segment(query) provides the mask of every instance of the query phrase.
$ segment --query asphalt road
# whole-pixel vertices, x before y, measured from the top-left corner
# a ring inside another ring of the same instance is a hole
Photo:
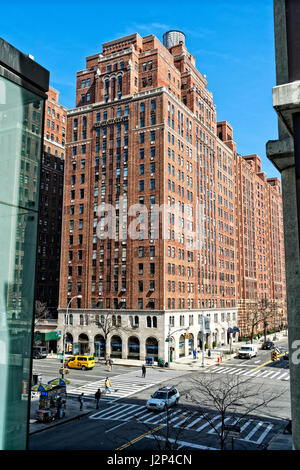
[[[219,449],[219,441],[217,433],[220,427],[220,418],[213,409],[207,409],[208,416],[217,427],[217,432],[208,423],[199,406],[182,396],[179,405],[171,409],[168,416],[162,413],[148,412],[145,406],[147,400],[160,384],[159,379],[151,386],[151,380],[146,387],[134,393],[134,397],[126,397],[111,402],[103,401],[101,409],[79,419],[30,436],[29,449],[62,450],[68,449],[105,450],[149,450],[156,451],[165,449],[166,432],[173,447],[176,443],[179,449]],[[258,357],[248,360],[231,359],[221,366],[213,367],[208,371],[191,372],[177,377],[172,376],[172,385],[177,386],[180,391],[197,388],[195,380],[206,374],[218,381],[222,376],[250,374],[249,383],[255,386],[263,388],[267,397],[276,393],[282,395],[271,402],[270,406],[257,409],[251,416],[246,416],[239,422],[242,432],[232,441],[231,437],[227,438],[226,448],[230,450],[233,444],[235,450],[258,449],[266,445],[276,433],[281,432],[290,416],[290,404],[288,370],[288,361],[282,360],[277,363],[270,362],[270,351],[258,351]],[[100,365],[91,371],[70,371],[69,379],[78,386],[82,383],[91,383],[101,379],[103,375],[111,376],[112,381],[119,377],[124,380],[128,377],[139,376],[140,372],[138,368],[115,366],[112,372],[107,371],[105,366]],[[53,378],[59,367],[59,361],[39,360],[34,362],[34,368],[38,370],[44,378],[48,377]],[[228,417],[227,424],[232,424],[241,417],[244,411],[242,404]],[[280,346],[287,349],[287,340],[281,340]],[[163,383],[168,384],[165,375]]]

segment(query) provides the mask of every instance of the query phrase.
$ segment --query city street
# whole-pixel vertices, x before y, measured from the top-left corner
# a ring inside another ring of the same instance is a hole
[[[242,378],[251,378],[251,382],[265,388],[268,393],[283,393],[266,408],[261,408],[249,416],[245,416],[240,422],[240,435],[234,439],[234,449],[259,449],[268,444],[272,438],[285,427],[290,416],[288,361],[282,359],[278,362],[270,362],[271,352],[259,350],[257,357],[247,360],[234,358],[219,366],[214,366],[198,372],[186,372],[182,370],[153,369],[148,367],[146,377],[142,378],[140,369],[135,367],[115,366],[110,373],[104,365],[98,365],[91,371],[70,371],[68,377],[71,383],[68,387],[68,400],[75,402],[77,396],[83,391],[89,406],[89,413],[69,423],[62,424],[44,432],[30,435],[30,449],[93,449],[114,450],[126,448],[133,450],[154,450],[163,445],[166,429],[168,429],[171,442],[176,442],[179,448],[196,449],[219,449],[219,444],[216,433],[208,423],[198,407],[181,397],[179,405],[170,409],[169,413],[149,411],[146,407],[146,401],[161,383],[178,387],[178,391],[183,391],[189,383],[192,388],[193,378],[205,374],[209,374],[218,380],[219,376],[238,375]],[[34,362],[34,367],[42,376],[44,381],[54,377],[60,361],[47,359]],[[94,394],[98,387],[102,388],[105,376],[110,376],[112,384],[112,394],[102,397],[99,410],[94,409]],[[242,405],[237,415],[227,415],[226,424],[234,424],[243,412]],[[217,427],[221,425],[220,416],[212,409],[207,411]],[[287,338],[277,343],[283,352],[287,346]],[[227,441],[228,449],[233,445],[230,437]]]

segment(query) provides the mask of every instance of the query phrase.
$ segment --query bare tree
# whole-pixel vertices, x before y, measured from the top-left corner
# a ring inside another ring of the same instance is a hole
[[[120,316],[110,312],[105,313],[99,316],[99,322],[97,322],[100,332],[104,339],[104,356],[107,360],[107,342],[108,336],[115,332],[118,333],[122,331],[128,332],[132,330],[128,327],[122,325],[120,320]]]
[[[43,318],[47,316],[49,312],[49,309],[47,308],[47,304],[42,302],[38,300],[36,300],[35,303],[35,325]]]
[[[166,407],[161,416],[163,416],[158,420],[156,432],[152,433],[153,429],[153,425],[149,422],[149,424],[145,423],[144,424],[151,434],[155,442],[156,447],[158,451],[170,451],[177,450],[182,447],[179,439],[183,436],[184,430],[183,426],[181,424],[191,417],[195,412],[185,408],[186,407],[181,407],[179,416],[178,413],[177,407]],[[176,423],[172,422],[176,419]]]
[[[221,450],[225,449],[225,443],[229,433],[225,426],[228,422],[237,426],[243,423],[246,417],[254,413],[260,408],[267,407],[276,399],[283,395],[286,390],[279,393],[275,393],[271,390],[264,388],[264,384],[251,383],[252,378],[242,379],[238,376],[225,375],[224,377],[214,377],[213,374],[200,374],[191,378],[189,390],[182,391],[181,395],[185,397],[188,402],[200,405],[200,413],[210,426],[215,432],[219,441]]]
[[[250,304],[247,309],[246,314],[246,323],[250,330],[250,339],[253,344],[253,338],[255,333],[263,328],[264,340],[266,342],[267,334],[267,326],[272,322],[276,322],[278,319],[278,308],[275,302],[264,298],[262,299],[257,299]]]

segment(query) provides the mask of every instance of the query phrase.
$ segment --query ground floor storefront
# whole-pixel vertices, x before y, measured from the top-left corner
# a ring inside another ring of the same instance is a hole
[[[179,358],[192,355],[194,350],[201,351],[204,344],[205,349],[211,349],[238,342],[239,332],[237,325],[237,313],[235,309],[208,311],[193,310],[183,311],[124,311],[120,310],[112,311],[73,309],[66,314],[65,310],[59,311],[58,324],[58,329],[63,333],[58,343],[58,352],[63,352],[64,347],[67,354],[77,354],[81,355],[90,354],[100,358],[109,358],[132,359],[145,361],[149,356],[156,361],[160,358],[165,362],[173,361]],[[202,318],[204,314],[209,320],[209,330],[203,333]]]

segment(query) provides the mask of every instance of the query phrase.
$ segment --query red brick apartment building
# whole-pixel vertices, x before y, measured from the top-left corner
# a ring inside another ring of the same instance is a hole
[[[264,203],[273,206],[263,216],[253,215],[253,230],[258,230],[258,220],[263,220],[268,228],[268,255],[259,252],[261,244],[255,250],[255,264],[261,256],[268,256],[268,280],[257,278],[257,296],[264,294],[281,297],[285,295],[282,279],[284,272],[280,187],[277,179],[267,180],[254,165],[255,159],[238,156],[231,126],[226,122],[218,123],[213,95],[207,88],[206,77],[197,70],[194,57],[186,50],[184,34],[178,31],[170,31],[164,35],[164,45],[153,35],[144,37],[134,34],[104,44],[101,52],[86,58],[86,68],[77,73],[76,107],[68,112],[67,140],[65,168],[59,314],[59,328],[66,331],[68,348],[80,353],[89,351],[97,355],[103,355],[105,340],[99,327],[108,313],[115,328],[107,337],[107,353],[112,357],[137,358],[144,360],[147,355],[168,360],[171,349],[172,358],[186,356],[201,343],[202,321],[203,316],[210,318],[210,333],[206,335],[207,345],[227,344],[232,330],[233,342],[238,339],[240,296],[249,296],[249,282],[254,289],[253,277],[243,272],[241,253],[249,259],[248,249],[240,247],[243,220],[249,216],[241,209],[243,175],[249,173],[254,192],[258,183],[263,187]],[[281,222],[271,231],[270,220]],[[271,254],[276,257],[276,264],[270,259]],[[64,314],[69,303],[68,318]],[[169,334],[172,342],[165,342]]]
[[[48,97],[45,103],[44,134],[44,140],[41,175],[40,194],[40,206],[38,232],[37,269],[35,299],[45,305],[50,314],[45,316],[43,311],[37,312],[37,318],[41,317],[36,325],[36,329],[41,332],[49,334],[42,339],[51,338],[50,332],[57,328],[57,314],[59,295],[59,285],[60,263],[62,216],[64,166],[66,150],[67,109],[59,103],[59,92],[51,87],[47,93]],[[55,349],[56,345],[55,341],[49,345],[50,349]]]

